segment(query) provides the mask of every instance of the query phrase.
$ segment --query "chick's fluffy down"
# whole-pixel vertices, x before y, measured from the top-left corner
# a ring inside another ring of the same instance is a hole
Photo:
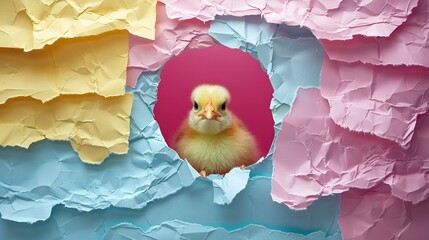
[[[195,169],[199,172],[204,171],[208,174],[224,174],[230,171],[232,168],[244,165],[247,166],[256,162],[260,156],[256,142],[254,138],[241,121],[236,116],[231,113],[232,122],[230,126],[218,134],[202,134],[193,129],[189,126],[187,121],[184,122],[179,130],[175,140],[175,148],[181,158],[186,158]]]

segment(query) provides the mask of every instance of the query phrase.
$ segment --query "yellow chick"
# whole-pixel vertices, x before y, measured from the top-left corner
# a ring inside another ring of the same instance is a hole
[[[174,143],[174,147],[181,158],[186,158],[190,163],[201,175],[205,176],[209,174],[225,174],[233,168],[238,166],[242,167],[255,163],[259,157],[259,151],[255,139],[239,118],[226,108],[230,101],[230,95],[227,89],[219,85],[200,85],[194,89],[191,95],[191,99],[194,107],[190,110],[189,115],[177,132]]]

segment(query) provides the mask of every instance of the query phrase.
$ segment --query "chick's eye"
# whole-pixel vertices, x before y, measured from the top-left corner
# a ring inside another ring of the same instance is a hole
[[[226,110],[226,102],[224,102],[221,106],[221,110],[224,111]]]
[[[194,102],[194,108],[196,111],[199,107],[198,103],[195,101]]]

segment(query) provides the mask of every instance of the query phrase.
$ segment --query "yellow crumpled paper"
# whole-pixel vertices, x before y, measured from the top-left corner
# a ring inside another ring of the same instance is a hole
[[[128,57],[128,33],[124,31],[112,31],[101,35],[70,39],[61,39],[53,45],[40,50],[35,50],[27,53],[19,49],[0,48],[0,104],[11,98],[23,96],[28,96],[46,102],[62,94],[73,94],[96,93],[106,97],[123,95],[125,91],[126,77],[126,69]]]
[[[30,51],[34,49],[40,49],[55,42],[60,38],[70,38],[97,35],[107,31],[126,29],[133,34],[142,37],[154,40],[155,34],[156,6],[156,0],[1,0],[0,13],[0,47],[11,48],[21,48],[26,51]]]
[[[132,94],[126,94],[122,96],[106,98],[95,94],[73,95],[62,95],[46,103],[27,97],[9,99],[6,103],[0,105],[0,145],[5,146],[18,146],[27,148],[33,143],[44,139],[55,140],[70,140],[73,148],[79,155],[82,161],[91,164],[100,164],[110,153],[121,154],[127,153],[128,149],[128,139],[130,132],[130,116],[133,98]]]

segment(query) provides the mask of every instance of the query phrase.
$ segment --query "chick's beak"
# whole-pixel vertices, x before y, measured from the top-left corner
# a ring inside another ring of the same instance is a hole
[[[204,109],[204,113],[198,115],[206,119],[211,120],[215,120],[219,117],[220,117],[219,113],[215,111],[214,104],[213,106],[212,99],[210,99],[208,103],[205,107]]]

